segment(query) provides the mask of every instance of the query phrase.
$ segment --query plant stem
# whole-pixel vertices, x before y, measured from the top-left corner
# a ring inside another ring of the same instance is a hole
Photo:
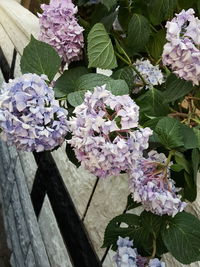
[[[136,74],[140,77],[144,85],[147,85],[147,82],[146,81],[134,65],[131,64],[133,63],[126,60],[126,59],[122,57],[119,53],[115,51],[116,56],[118,57],[125,63],[134,70]]]
[[[122,61],[128,65],[130,65],[130,63],[125,59],[117,52],[115,51],[116,56],[118,56]]]
[[[175,152],[175,150],[171,150],[169,153],[165,166],[168,166],[171,160],[171,159]]]
[[[151,23],[150,26],[155,32],[158,32],[158,30],[156,30],[156,29]]]
[[[153,234],[154,238],[153,239],[153,249],[152,254],[150,258],[152,259],[155,258],[156,252],[156,237],[154,232]]]

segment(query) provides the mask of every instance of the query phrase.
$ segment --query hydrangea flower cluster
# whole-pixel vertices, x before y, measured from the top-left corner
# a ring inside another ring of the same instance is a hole
[[[147,59],[148,60],[143,60],[137,59],[135,63],[134,64],[135,67],[142,76],[146,82],[145,89],[149,89],[153,88],[154,85],[159,85],[163,83],[164,81],[164,77],[158,65],[156,66],[152,65],[150,61]],[[137,93],[140,91],[141,91],[144,86],[144,84],[140,77],[139,77],[136,73],[134,82],[135,86],[133,93]]]
[[[84,45],[83,39],[83,35],[82,33],[84,29],[79,25],[75,16],[77,12],[77,7],[75,7],[71,0],[51,0],[49,5],[45,4],[41,5],[43,12],[42,14],[38,14],[39,18],[40,28],[40,37],[39,35],[40,40],[45,42],[49,44],[54,47],[64,62],[69,63],[73,61],[77,61],[80,60],[82,53],[82,49]]]
[[[146,267],[165,267],[165,263],[160,261],[156,258],[154,259],[150,259],[143,257],[139,255],[136,248],[132,248],[133,246],[133,241],[130,241],[128,237],[125,238],[119,237],[117,242],[118,248],[116,255],[114,257],[117,267]]]
[[[176,14],[176,17],[166,24],[167,32],[166,39],[169,41],[165,44],[163,53],[162,57],[164,65],[170,65],[174,73],[179,77],[189,81],[192,81],[194,85],[198,85],[200,80],[200,52],[199,48],[200,42],[200,20],[194,16],[194,11],[192,8],[187,11],[183,10],[178,14]]]
[[[35,151],[39,152],[45,150],[51,150],[57,146],[61,145],[68,130],[67,111],[59,106],[59,102],[54,99],[54,93],[52,88],[48,87],[45,81],[46,75],[40,76],[34,74],[24,74],[22,77],[10,80],[8,84],[3,85],[2,93],[0,96],[0,127],[2,130],[2,136],[5,141],[12,145],[16,145],[17,149],[28,151]]]
[[[139,108],[133,100],[128,95],[118,96],[114,96],[110,91],[106,90],[106,85],[94,88],[94,93],[88,91],[85,95],[84,103],[76,107],[74,111],[75,117],[72,117],[69,122],[69,126],[72,133],[72,139],[68,141],[74,149],[77,158],[86,169],[97,176],[103,178],[112,175],[117,175],[122,171],[128,170],[129,166],[135,165],[136,160],[142,155],[143,150],[148,147],[148,140],[152,132],[150,128],[138,128]]]
[[[170,216],[175,216],[179,212],[183,211],[187,203],[181,201],[179,196],[176,193],[180,190],[175,187],[174,182],[170,177],[170,172],[169,165],[166,164],[167,160],[166,156],[162,153],[160,154],[155,151],[148,152],[148,158],[140,158],[137,162],[137,166],[131,170],[130,189],[133,194],[133,199],[137,202],[141,202],[146,210],[159,215],[167,214]]]

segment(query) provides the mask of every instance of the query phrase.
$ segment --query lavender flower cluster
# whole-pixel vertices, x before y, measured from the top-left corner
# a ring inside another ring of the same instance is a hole
[[[200,52],[199,48],[200,42],[200,20],[196,17],[194,17],[194,11],[192,8],[187,11],[183,10],[178,14],[176,14],[176,17],[166,24],[167,32],[166,38],[168,42],[165,44],[163,53],[162,58],[164,64],[170,66],[175,74],[179,77],[189,81],[192,81],[194,85],[198,85],[200,80]]]
[[[181,201],[180,196],[177,195],[178,189],[175,187],[174,182],[170,177],[170,172],[169,165],[166,164],[167,160],[164,154],[160,154],[155,151],[148,152],[148,158],[140,158],[137,162],[136,167],[131,169],[130,189],[133,194],[133,199],[137,202],[141,202],[146,210],[159,215],[167,214],[170,216],[175,216],[179,212],[183,211],[187,203]]]
[[[59,102],[54,99],[54,93],[52,88],[48,87],[45,81],[46,76],[39,76],[35,74],[24,74],[22,77],[10,80],[8,84],[4,84],[0,98],[0,127],[2,130],[2,136],[5,141],[12,145],[16,145],[17,149],[28,151],[35,151],[39,152],[45,150],[51,150],[57,146],[61,145],[68,130],[67,111],[59,106]]]
[[[152,132],[149,128],[138,128],[139,108],[133,100],[128,95],[118,96],[114,96],[110,91],[106,90],[106,85],[94,88],[94,93],[88,91],[85,95],[84,103],[74,109],[75,116],[70,119],[69,126],[72,133],[72,139],[68,141],[74,149],[77,158],[87,170],[99,177],[106,177],[112,175],[118,175],[121,171],[125,171],[136,164],[136,160],[142,155],[143,150],[148,147],[148,140]]]
[[[146,83],[145,88],[146,89],[152,89],[154,85],[159,85],[163,83],[164,81],[164,77],[158,65],[156,66],[152,65],[150,61],[148,59],[146,60],[141,60],[137,59],[135,63],[133,64],[137,70],[141,75],[144,79]],[[140,76],[136,74],[135,73],[135,77],[134,81],[135,87],[133,91],[135,94],[142,90],[142,89],[144,86],[144,84]]]
[[[133,241],[130,241],[128,237],[125,238],[119,237],[117,242],[118,248],[117,252],[114,257],[117,267],[148,267],[165,267],[165,263],[160,261],[156,258],[154,259],[150,259],[143,257],[139,255],[136,248],[132,248],[133,246]]]
[[[71,0],[51,0],[49,5],[45,4],[41,5],[43,12],[42,14],[38,14],[39,18],[40,28],[40,37],[39,35],[40,40],[45,42],[49,44],[54,47],[64,62],[69,63],[73,61],[78,61],[81,57],[82,53],[82,49],[84,45],[83,39],[83,35],[82,33],[84,29],[79,25],[75,16],[77,12],[77,7],[75,7]]]

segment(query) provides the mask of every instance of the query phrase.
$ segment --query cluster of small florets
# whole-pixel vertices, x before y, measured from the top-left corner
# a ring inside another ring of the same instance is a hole
[[[170,172],[169,165],[166,165],[167,159],[164,154],[159,154],[155,151],[151,151],[148,155],[148,158],[140,158],[137,162],[136,167],[131,169],[130,189],[133,194],[132,195],[134,201],[142,203],[145,210],[150,211],[158,215],[168,214],[170,216],[175,216],[179,212],[183,211],[187,203],[181,201],[180,196],[177,195],[178,189],[175,187],[174,182],[170,177]]]
[[[24,74],[22,77],[10,80],[8,84],[4,84],[0,98],[0,127],[2,130],[2,136],[5,141],[12,145],[15,145],[18,149],[28,151],[36,151],[51,150],[57,146],[61,145],[68,130],[67,111],[59,106],[59,102],[54,99],[54,93],[52,88],[48,87],[45,81],[46,76],[39,76],[35,74]]]
[[[110,91],[106,90],[106,86],[95,87],[93,93],[88,91],[85,95],[85,98],[83,104],[75,108],[74,112],[75,116],[71,118],[69,123],[72,134],[72,139],[68,141],[74,149],[77,158],[86,169],[99,177],[106,177],[112,175],[117,175],[122,171],[126,171],[129,167],[134,165],[136,160],[142,155],[143,150],[148,147],[148,140],[152,132],[149,128],[138,128],[139,108],[133,100],[128,95],[118,96],[114,96]]]
[[[146,60],[141,60],[137,59],[135,63],[133,64],[140,74],[144,79],[146,83],[146,86],[139,75],[135,74],[134,84],[134,88],[133,93],[137,93],[142,90],[143,87],[145,87],[145,89],[152,89],[153,87],[153,86],[162,84],[164,81],[164,77],[158,65],[156,66],[152,65],[150,61],[148,59]]]
[[[54,47],[64,62],[69,63],[73,61],[76,61],[80,59],[82,54],[82,49],[84,45],[83,38],[83,28],[79,25],[75,16],[77,12],[77,7],[75,7],[71,0],[67,0],[63,1],[59,0],[51,0],[50,4],[48,5],[45,4],[41,5],[43,12],[42,14],[38,14],[39,18],[40,28],[40,37],[39,35],[40,40],[45,42],[49,44]]]
[[[200,80],[200,52],[199,48],[200,42],[200,20],[196,17],[194,17],[194,12],[193,8],[186,11],[184,10],[177,14],[176,13],[176,17],[166,24],[167,34],[166,38],[168,42],[165,44],[163,53],[162,57],[164,65],[169,65],[177,76],[186,80],[192,81],[194,85],[198,85]]]
[[[148,260],[148,258],[140,256],[138,253],[136,248],[133,248],[133,241],[130,241],[128,237],[124,238],[119,237],[117,242],[118,248],[116,255],[114,257],[117,267],[165,267],[165,263],[160,261],[157,258]]]

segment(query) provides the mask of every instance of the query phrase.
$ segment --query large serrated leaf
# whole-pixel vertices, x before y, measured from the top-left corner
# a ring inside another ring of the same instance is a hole
[[[162,231],[162,237],[165,245],[174,257],[179,261],[184,264],[189,264],[196,261],[200,260],[200,221],[194,216],[186,212],[182,212],[177,214],[174,218],[169,218],[168,222]]]
[[[127,83],[123,80],[111,80],[107,82],[107,84],[106,89],[112,92],[112,94],[117,95],[115,96],[120,95],[124,95],[129,94],[129,89]]]
[[[83,103],[85,95],[85,92],[86,94],[87,90],[79,90],[81,91],[72,92],[68,94],[67,99],[71,106],[75,107]]]
[[[60,76],[56,82],[54,87],[55,97],[61,97],[65,96],[70,93],[77,90],[77,79],[81,76],[88,73],[88,70],[84,67],[77,67],[65,71],[62,76]]]
[[[178,78],[173,74],[172,74],[167,78],[166,85],[166,91],[163,92],[164,98],[165,96],[165,100],[164,102],[166,103],[174,101],[184,96],[190,92],[194,88],[191,82],[186,81],[182,79]]]
[[[170,18],[172,16],[177,4],[177,0],[151,0],[149,3],[148,7],[148,11],[150,20],[154,25],[158,25],[159,24],[166,19]]]
[[[156,126],[155,131],[158,135],[158,137],[160,141],[166,148],[171,150],[171,149],[182,146],[184,145],[183,138],[181,130],[181,123],[177,120],[173,118],[166,117],[158,121]]]
[[[126,67],[122,68],[114,72],[112,76],[111,76],[112,78],[118,80],[116,79],[121,79],[126,81],[127,85],[128,85],[130,90],[133,88],[133,83],[135,75],[133,69],[130,67]]]
[[[35,73],[39,75],[44,74],[48,77],[50,81],[53,80],[53,79],[55,75],[58,71],[61,64],[61,60],[59,56],[55,50],[48,44],[37,40],[32,36],[31,35],[31,40],[29,44],[25,47],[21,60],[20,64],[22,73]]]
[[[103,85],[107,83],[107,82],[111,80],[111,78],[102,74],[93,73],[89,73],[82,76],[78,79],[76,85],[77,83],[77,90],[93,90],[94,88],[94,87]]]
[[[142,95],[137,99],[137,103],[140,107],[140,111],[144,113],[145,115],[155,117],[159,116],[163,116],[167,115],[169,111],[169,107],[168,104],[164,103],[164,97],[162,93],[158,90],[154,88],[152,88]]]
[[[138,14],[134,14],[131,19],[128,26],[128,44],[131,49],[135,52],[136,51],[141,51],[147,43],[149,39],[151,31],[150,29],[150,25],[147,19],[142,15]]]
[[[88,49],[89,67],[95,67],[105,69],[113,69],[117,67],[117,62],[112,43],[110,38],[103,24],[101,23],[96,23],[91,30],[88,35]]]
[[[123,237],[127,237],[127,236],[132,240],[134,240],[134,245],[139,249],[143,248],[144,245],[144,247],[151,246],[152,239],[151,241],[151,239],[148,231],[146,231],[145,227],[144,227],[140,225],[141,221],[139,216],[132,214],[123,214],[118,216],[111,220],[107,227],[105,231],[103,248],[104,247],[108,247],[112,244],[115,248],[119,236]],[[121,226],[120,223],[124,223],[128,226]]]
[[[162,29],[155,33],[151,36],[147,45],[148,47],[148,49],[152,57],[156,60],[157,60],[161,57],[163,50],[164,45],[166,42],[166,31],[163,29]]]

